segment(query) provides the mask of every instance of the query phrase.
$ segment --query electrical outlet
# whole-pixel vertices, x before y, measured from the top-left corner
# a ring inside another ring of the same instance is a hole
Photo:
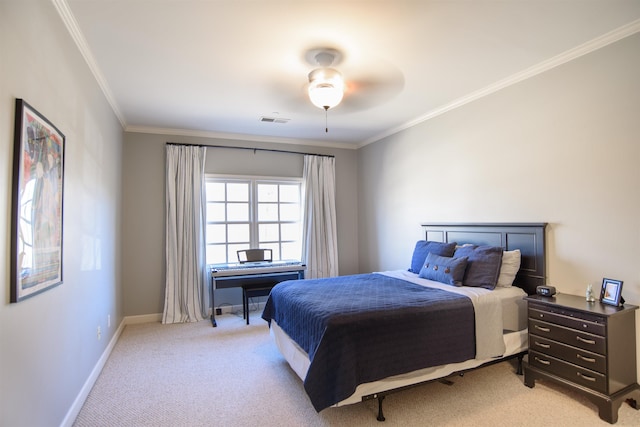
[[[107,325],[110,329],[111,325],[111,318],[109,314],[107,317]]]
[[[97,328],[97,339],[100,340],[101,338],[101,328],[99,325]]]

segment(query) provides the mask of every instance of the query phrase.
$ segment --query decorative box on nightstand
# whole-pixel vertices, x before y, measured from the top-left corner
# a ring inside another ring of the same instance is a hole
[[[553,297],[535,295],[524,297],[528,304],[529,353],[524,375],[524,384],[533,388],[536,380],[549,380],[571,388],[584,395],[598,406],[600,418],[612,424],[617,421],[619,407],[628,397],[631,405],[637,409],[640,402],[640,386],[637,382],[636,359],[635,310],[639,307],[631,305],[617,307],[595,302],[587,302],[585,298],[571,295],[558,294]]]

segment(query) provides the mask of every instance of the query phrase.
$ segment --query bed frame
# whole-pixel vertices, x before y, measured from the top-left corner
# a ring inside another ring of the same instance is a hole
[[[455,242],[459,244],[469,243],[479,245],[499,246],[506,250],[521,249],[521,266],[513,285],[521,288],[529,295],[535,294],[537,286],[545,284],[546,277],[545,248],[545,230],[547,223],[422,223],[425,240],[441,242]],[[381,404],[385,397],[390,394],[435,381],[445,381],[441,378],[418,383],[368,395],[362,397],[362,401],[378,399],[378,421],[385,421]],[[527,352],[523,352],[489,362],[472,369],[455,372],[449,376],[462,375],[466,372],[515,358],[518,359],[517,375],[522,375],[522,359]]]

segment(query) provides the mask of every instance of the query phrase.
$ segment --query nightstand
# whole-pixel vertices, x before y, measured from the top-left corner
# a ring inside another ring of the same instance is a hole
[[[616,307],[597,302],[588,303],[583,297],[561,294],[553,297],[534,295],[526,297],[528,308],[529,354],[524,373],[524,384],[533,389],[536,380],[549,380],[566,386],[584,395],[598,406],[600,418],[612,424],[617,421],[619,407],[628,397],[630,405],[637,410],[640,402],[640,386],[637,382],[636,367],[636,349],[635,310],[639,307],[632,305]]]

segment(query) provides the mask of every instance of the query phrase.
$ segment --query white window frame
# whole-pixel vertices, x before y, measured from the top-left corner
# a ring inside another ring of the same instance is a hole
[[[270,221],[265,223],[290,224],[297,224],[300,228],[299,238],[302,239],[302,222],[303,195],[302,178],[294,177],[251,176],[247,175],[212,174],[205,174],[206,182],[245,183],[249,183],[249,216],[250,240],[247,246],[242,249],[259,248],[259,224],[265,224],[258,222],[258,184],[281,184],[288,185],[295,184],[299,186],[299,206],[300,212],[297,222],[283,221],[279,217],[277,221]],[[280,235],[278,241],[268,242],[270,244],[277,244],[280,249],[277,251],[278,257],[274,251],[274,261],[282,259],[282,244],[291,241],[283,240]],[[224,244],[228,264],[237,262],[237,258],[233,258],[229,252],[229,242],[227,240]],[[207,221],[207,225],[214,223],[217,224],[233,224],[238,222],[224,220],[224,222],[218,221],[213,222]],[[296,260],[300,260],[301,256],[301,252]],[[278,197],[278,204],[282,203]]]

